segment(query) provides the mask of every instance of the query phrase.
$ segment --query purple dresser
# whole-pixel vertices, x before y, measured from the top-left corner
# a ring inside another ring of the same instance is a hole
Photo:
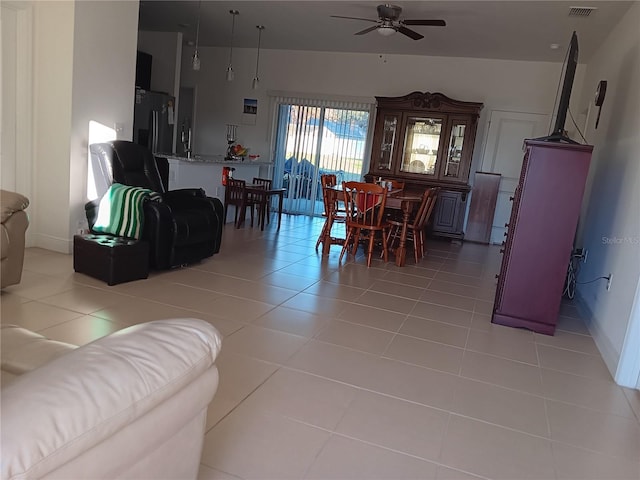
[[[503,258],[497,286],[492,322],[497,324],[525,328],[540,333],[554,335],[567,269],[571,254],[591,158],[592,146],[525,140],[526,150],[519,183],[514,194],[512,210],[503,249]]]

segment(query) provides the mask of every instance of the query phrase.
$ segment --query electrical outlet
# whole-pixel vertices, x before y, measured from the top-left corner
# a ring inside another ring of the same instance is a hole
[[[609,291],[610,291],[612,280],[612,275],[611,273],[607,276],[609,277],[604,277],[607,279],[606,290]]]

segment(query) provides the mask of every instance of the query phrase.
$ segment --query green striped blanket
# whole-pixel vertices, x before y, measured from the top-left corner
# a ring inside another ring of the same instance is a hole
[[[143,204],[146,199],[156,200],[160,198],[159,194],[148,189],[123,185],[118,183],[113,183],[100,201],[96,223],[93,226],[92,231],[111,234],[124,237],[139,239],[141,235],[144,220],[143,209]]]

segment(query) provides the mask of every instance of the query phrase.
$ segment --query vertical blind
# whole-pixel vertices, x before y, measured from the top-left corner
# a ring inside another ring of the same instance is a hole
[[[275,124],[274,149],[275,155],[274,184],[287,189],[284,210],[289,213],[313,215],[321,212],[322,208],[321,197],[322,193],[319,187],[319,175],[326,173],[334,173],[339,177],[339,181],[361,179],[365,165],[365,154],[372,110],[374,106],[373,102],[316,98],[297,96],[279,95],[272,98]]]

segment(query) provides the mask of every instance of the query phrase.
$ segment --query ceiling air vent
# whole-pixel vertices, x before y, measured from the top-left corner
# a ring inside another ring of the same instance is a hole
[[[597,7],[591,7],[571,6],[569,12],[569,16],[572,17],[588,17],[593,11],[597,10]]]

